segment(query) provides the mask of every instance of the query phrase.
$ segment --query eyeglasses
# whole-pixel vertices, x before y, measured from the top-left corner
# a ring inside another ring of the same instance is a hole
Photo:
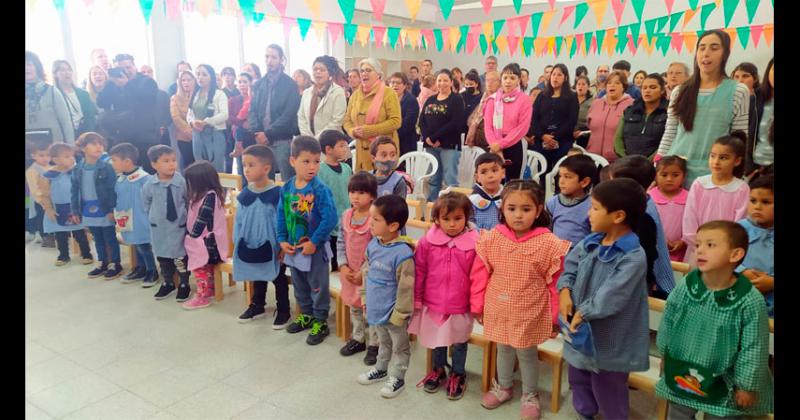
[[[359,69],[360,74],[361,73],[365,73],[367,74],[373,72],[374,70],[370,68],[361,68],[363,69]]]

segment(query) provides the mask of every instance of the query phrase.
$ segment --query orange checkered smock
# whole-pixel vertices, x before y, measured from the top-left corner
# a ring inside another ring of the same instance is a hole
[[[570,247],[570,242],[558,238],[547,228],[537,228],[520,238],[516,238],[514,233],[504,225],[498,225],[495,229],[483,232],[476,246],[477,252],[489,272],[490,276],[484,297],[484,309],[483,313],[484,335],[488,340],[518,348],[526,348],[541,344],[550,338],[553,322],[551,296],[547,285],[553,281],[552,276],[562,269],[562,259],[567,253]]]

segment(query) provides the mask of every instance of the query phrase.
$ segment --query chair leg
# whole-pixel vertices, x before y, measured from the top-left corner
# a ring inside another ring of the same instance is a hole
[[[224,300],[223,284],[222,279],[222,273],[216,266],[214,269],[214,280],[215,294],[215,298],[217,302]]]
[[[343,331],[344,339],[349,340],[352,336],[352,320],[351,320],[349,307],[342,300],[343,316]]]
[[[130,268],[133,269],[137,264],[137,259],[135,247],[134,245],[128,245],[129,254]]]
[[[492,343],[489,341],[488,345],[483,347],[483,360],[482,364],[481,387],[483,393],[490,391],[489,390],[491,385],[492,369]]]
[[[667,401],[659,398],[658,400],[657,398],[657,419],[660,420],[666,420],[667,416]]]
[[[228,275],[228,286],[230,287],[234,287],[236,285],[236,281],[233,279],[232,275]]]
[[[560,404],[561,390],[563,367],[564,362],[562,358],[555,364],[553,368],[552,385],[551,408],[551,413],[557,413],[560,409]]]

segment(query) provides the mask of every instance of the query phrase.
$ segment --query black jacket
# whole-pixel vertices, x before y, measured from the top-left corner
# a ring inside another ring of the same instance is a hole
[[[97,101],[99,107],[123,117],[115,118],[115,127],[111,127],[121,137],[136,144],[143,143],[155,144],[160,137],[157,97],[159,90],[155,81],[138,72],[136,77],[128,81],[124,87],[120,88],[112,83],[107,83],[105,88],[98,94]]]
[[[528,136],[534,136],[533,150],[543,154],[547,158],[549,166],[567,153],[574,143],[573,132],[577,122],[579,108],[577,97],[573,92],[555,99],[543,94],[538,95],[533,105],[531,126],[528,132]],[[559,149],[545,150],[543,146],[543,135],[554,133],[555,140],[559,143]]]
[[[442,149],[460,149],[461,143],[461,131],[464,118],[464,104],[460,95],[452,93],[443,101],[439,101],[436,94],[432,95],[428,98],[423,106],[419,121],[420,131],[424,142],[428,137],[434,142],[439,141]],[[431,147],[426,144],[425,147]]]
[[[416,131],[416,127],[419,114],[419,105],[417,100],[410,92],[404,92],[400,101],[402,121],[401,127],[397,131],[400,143],[401,151],[401,155],[408,151],[415,151],[418,138]]]
[[[758,140],[760,124],[764,108],[764,101],[760,90],[756,90],[754,95],[750,95],[748,136],[747,138],[745,158],[745,173],[748,174],[755,169],[755,164],[753,160],[753,156]]]
[[[112,213],[116,204],[116,198],[115,187],[117,179],[117,175],[109,162],[107,161],[108,157],[103,156],[97,161],[94,173],[95,188],[100,208],[103,214]],[[82,183],[83,173],[86,163],[84,159],[77,163],[72,172],[71,205],[73,214],[83,215],[83,208]]]
[[[285,140],[290,140],[299,133],[297,117],[301,99],[296,82],[285,73],[281,73],[276,83],[270,90],[270,127],[264,127],[263,122],[266,110],[269,78],[266,76],[258,80],[252,87],[251,103],[248,116],[249,129],[252,133],[264,132],[270,142]]]
[[[668,100],[662,99],[657,109],[648,117],[645,116],[645,105],[643,99],[636,99],[633,104],[624,110],[623,115],[623,128],[622,137],[626,155],[641,155],[648,157],[657,151],[665,130],[667,115]]]
[[[474,95],[470,95],[465,91],[461,95],[465,105],[464,119],[462,131],[464,133],[468,131],[467,121],[469,117],[479,104],[483,96],[482,94]]]

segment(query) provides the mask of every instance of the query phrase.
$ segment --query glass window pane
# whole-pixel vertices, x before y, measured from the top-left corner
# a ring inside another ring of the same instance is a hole
[[[38,55],[42,63],[49,83],[53,82],[51,71],[53,62],[58,59],[64,58],[64,49],[61,22],[60,18],[52,2],[48,1],[37,1],[32,9],[27,6],[31,3],[26,3],[25,24],[25,49],[31,51]]]
[[[262,75],[266,72],[265,53],[267,45],[274,44],[284,46],[283,26],[280,24],[263,22],[258,25],[252,23],[248,25],[244,26],[243,35],[244,59],[244,63],[254,63],[258,65],[261,70]]]
[[[236,68],[240,67],[240,61],[238,43],[239,36],[237,26],[237,18],[233,16],[221,15],[214,13],[210,14],[204,19],[199,12],[183,13],[184,36],[187,59],[195,69],[198,64],[210,64],[218,75],[222,68],[228,66]]]
[[[298,69],[303,69],[311,73],[312,66],[314,59],[327,53],[326,45],[324,35],[322,40],[318,39],[314,30],[310,28],[304,41],[300,35],[299,27],[294,27],[290,34],[290,44],[291,48],[287,54],[290,58],[290,68],[289,75]]]

